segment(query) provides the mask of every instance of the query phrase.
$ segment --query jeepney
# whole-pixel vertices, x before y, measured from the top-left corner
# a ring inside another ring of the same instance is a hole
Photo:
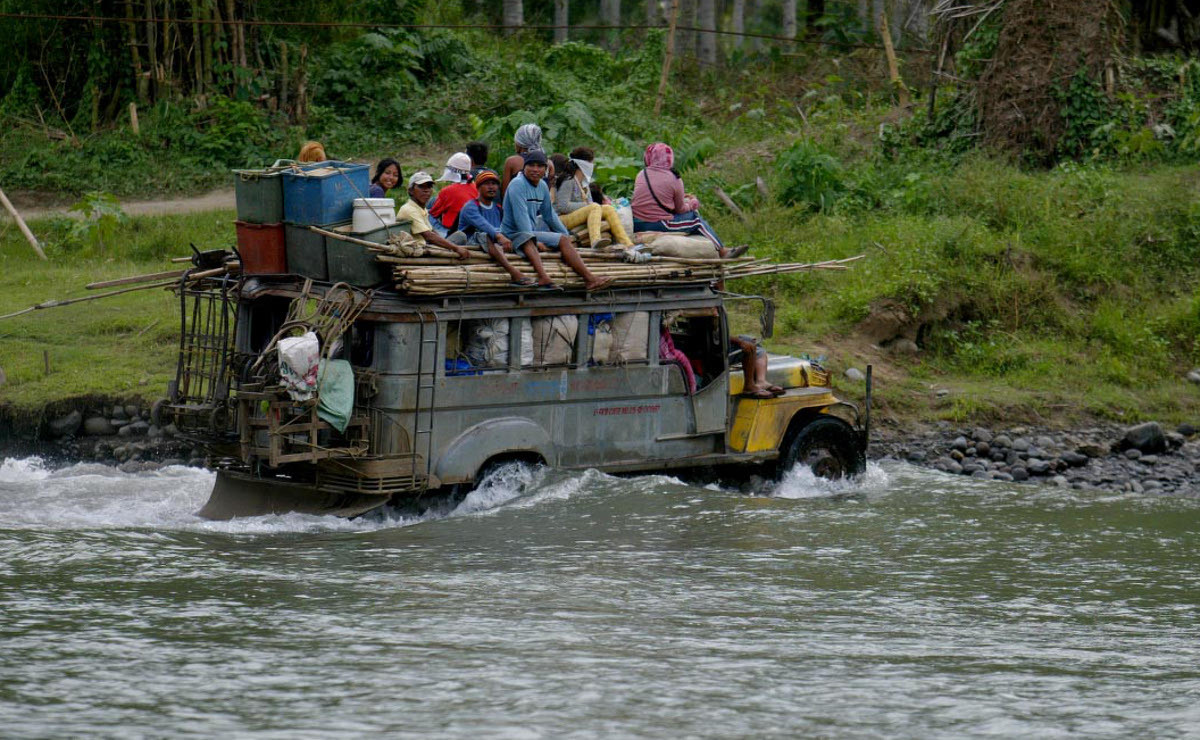
[[[727,296],[706,283],[615,289],[596,294],[517,292],[418,299],[386,290],[369,291],[290,276],[223,277],[181,284],[182,337],[177,375],[169,390],[171,410],[180,429],[204,444],[217,475],[213,496],[200,514],[212,518],[300,511],[353,516],[390,504],[402,504],[449,491],[462,495],[498,465],[514,461],[564,468],[629,473],[736,465],[777,473],[800,463],[827,477],[853,476],[864,469],[869,426],[869,385],[865,413],[834,395],[829,373],[814,361],[771,354],[768,379],[787,391],[771,399],[743,398],[741,366],[730,362]],[[281,387],[275,351],[280,336],[315,325],[327,356],[346,360],[353,369],[353,410],[342,433],[320,417],[317,400],[296,401]],[[669,316],[674,344],[691,359],[697,382],[692,393],[679,364],[659,361],[660,328]],[[483,357],[466,346],[483,333],[489,346]]]

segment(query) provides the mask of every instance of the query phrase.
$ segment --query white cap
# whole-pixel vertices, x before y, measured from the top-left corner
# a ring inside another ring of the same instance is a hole
[[[427,173],[423,171],[417,171],[409,178],[408,187],[410,189],[418,185],[434,182],[433,178]]]
[[[469,155],[460,152],[452,155],[448,160],[445,168],[439,181],[444,181],[457,183],[466,181],[470,179],[470,171],[472,167],[472,162]]]

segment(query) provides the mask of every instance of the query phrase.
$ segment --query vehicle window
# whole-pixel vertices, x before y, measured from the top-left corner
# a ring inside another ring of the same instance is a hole
[[[373,364],[374,347],[376,328],[374,324],[365,322],[358,322],[353,325],[348,333],[346,356],[350,363],[357,367],[370,368]]]
[[[610,313],[601,313],[588,315],[587,333],[592,337],[591,348],[588,365],[607,365],[612,346],[613,328],[613,321],[614,315]]]
[[[287,299],[271,296],[256,299],[251,307],[249,313],[248,350],[253,353],[261,353],[283,324],[286,319],[290,303]]]
[[[528,364],[535,366],[562,366],[569,365],[573,362],[575,345],[578,336],[579,318],[573,315],[560,315],[531,318],[532,355]]]
[[[648,343],[650,335],[650,313],[642,311],[615,314],[612,320],[610,350],[606,364],[624,364],[634,362],[646,362],[648,358]]]
[[[510,346],[510,334],[513,320],[506,318],[478,319],[447,322],[445,367],[447,375],[477,375],[485,371],[492,372],[507,371],[509,366]],[[533,342],[528,321],[521,324],[521,350],[522,360],[532,361]]]
[[[725,370],[725,358],[728,353],[721,340],[721,326],[719,318],[712,309],[701,309],[674,316],[670,324],[671,337],[675,347],[686,355],[694,373],[698,379],[698,387],[704,387],[720,376]]]

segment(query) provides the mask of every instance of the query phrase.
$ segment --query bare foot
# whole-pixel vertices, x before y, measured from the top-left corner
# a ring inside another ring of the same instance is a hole
[[[614,282],[615,278],[611,277],[606,277],[602,278],[598,278],[585,284],[585,290],[588,292],[598,291],[610,286]]]

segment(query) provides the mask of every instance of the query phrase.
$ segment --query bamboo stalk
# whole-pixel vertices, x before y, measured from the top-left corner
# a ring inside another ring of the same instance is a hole
[[[90,283],[84,287],[88,290],[107,288],[125,284],[138,283],[177,277],[182,276],[185,270],[178,270],[127,277],[113,280]]]
[[[0,188],[0,204],[7,210],[17,223],[19,229],[32,246],[38,256],[42,260],[48,260],[36,238],[32,233],[19,213],[12,204],[4,193]]]
[[[0,320],[14,317],[38,310],[69,305],[118,295],[131,292],[174,285],[175,281],[164,282],[138,286],[100,294],[71,299],[47,301],[20,311],[0,316]]]

